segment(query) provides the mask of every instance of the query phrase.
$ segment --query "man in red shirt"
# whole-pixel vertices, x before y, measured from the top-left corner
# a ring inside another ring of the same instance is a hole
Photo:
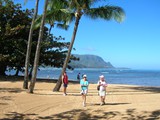
[[[62,81],[64,89],[63,92],[65,93],[62,95],[66,96],[67,95],[66,91],[68,84],[68,77],[66,72],[64,72],[64,74],[62,76]]]

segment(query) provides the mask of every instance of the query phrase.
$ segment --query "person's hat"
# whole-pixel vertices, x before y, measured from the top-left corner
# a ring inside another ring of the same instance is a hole
[[[88,76],[87,75],[83,75],[84,78]]]
[[[104,75],[101,75],[98,77],[103,78],[104,78]]]

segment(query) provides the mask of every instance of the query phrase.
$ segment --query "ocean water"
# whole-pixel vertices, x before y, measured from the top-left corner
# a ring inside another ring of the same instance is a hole
[[[88,81],[91,83],[97,83],[98,80],[100,75],[104,75],[106,80],[109,84],[125,84],[132,85],[149,86],[160,86],[160,70],[143,70],[125,69],[107,69],[103,68],[99,69],[91,68],[78,68],[71,71],[72,70],[67,70],[67,73],[70,80],[77,80],[77,74],[80,73],[81,73],[81,77],[84,74],[88,75],[87,76]],[[61,72],[61,69],[53,68],[40,68],[37,75],[38,78],[42,78],[53,79],[58,78]],[[16,71],[12,71],[8,72],[5,72],[9,75],[13,75],[15,72]],[[18,74],[21,75],[23,75],[23,73]]]

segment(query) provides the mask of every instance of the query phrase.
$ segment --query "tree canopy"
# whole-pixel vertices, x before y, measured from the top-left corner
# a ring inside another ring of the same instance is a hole
[[[33,14],[33,10],[25,9],[27,10],[22,10],[22,8],[20,4],[15,4],[10,0],[5,0],[5,2],[0,1],[0,49],[1,47],[0,56],[0,75],[5,75],[5,70],[6,72],[7,68],[12,69],[23,71],[25,62],[25,58],[27,46],[28,36],[31,24]],[[64,42],[65,39],[62,36],[56,37],[51,34],[48,34],[49,30],[46,26],[44,29],[44,38],[43,36],[41,51],[39,65],[43,66],[47,66],[62,67],[66,54],[65,54],[68,48],[69,44],[69,42]],[[39,30],[39,27],[34,30],[33,34],[32,49],[31,54],[30,67],[32,68],[37,43]]]

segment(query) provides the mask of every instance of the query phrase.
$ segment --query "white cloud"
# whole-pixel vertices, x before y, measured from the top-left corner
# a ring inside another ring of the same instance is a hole
[[[90,46],[89,46],[82,49],[86,52],[95,52],[96,50],[96,49]]]

